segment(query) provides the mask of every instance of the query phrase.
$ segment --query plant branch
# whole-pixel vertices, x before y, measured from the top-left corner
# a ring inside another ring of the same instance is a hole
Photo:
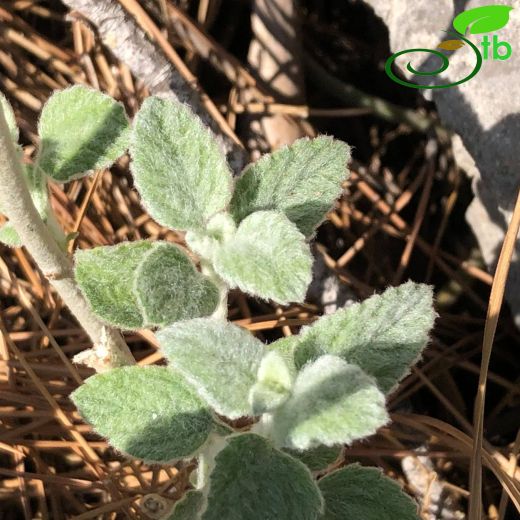
[[[25,182],[21,164],[9,131],[2,108],[0,106],[0,186],[0,204],[23,243],[43,273],[53,286],[95,344],[92,358],[83,360],[98,370],[135,363],[130,350],[117,330],[108,328],[91,312],[86,301],[76,284],[73,275],[72,263],[60,248],[49,229],[40,217],[35,207]]]

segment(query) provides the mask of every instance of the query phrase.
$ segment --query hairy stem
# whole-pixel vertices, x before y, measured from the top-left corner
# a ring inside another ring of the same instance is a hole
[[[273,425],[273,413],[264,413],[260,418],[260,420],[253,425],[250,430],[251,433],[255,433],[263,437],[268,439],[274,443],[274,440],[272,435]],[[278,449],[282,447],[277,445]]]
[[[198,463],[196,484],[195,485],[196,489],[202,492],[204,502],[200,512],[201,516],[203,512],[207,509],[209,492],[210,492],[210,476],[216,465],[216,457],[227,445],[227,439],[216,434],[212,434],[208,440],[204,448],[198,457]]]
[[[50,230],[40,217],[33,203],[24,178],[22,168],[13,143],[1,105],[0,108],[0,186],[0,203],[10,222],[19,235],[22,242],[43,273],[78,320],[94,343],[101,348],[102,356],[98,355],[97,363],[88,363],[100,370],[135,363],[132,354],[118,331],[106,327],[90,310],[87,303],[74,280],[72,264],[54,238]]]

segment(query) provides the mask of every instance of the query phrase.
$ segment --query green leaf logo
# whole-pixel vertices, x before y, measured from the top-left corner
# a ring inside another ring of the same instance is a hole
[[[509,13],[514,7],[503,5],[492,5],[479,7],[465,11],[460,14],[454,19],[453,24],[454,28],[461,34],[465,34],[469,28],[469,34],[479,34],[497,31],[505,26],[509,20]]]

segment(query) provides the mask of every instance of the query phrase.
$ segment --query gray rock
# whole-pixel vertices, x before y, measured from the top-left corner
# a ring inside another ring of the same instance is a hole
[[[509,222],[520,183],[520,0],[513,0],[509,5],[513,7],[508,24],[495,33],[500,41],[508,41],[513,49],[512,56],[505,61],[489,59],[484,61],[480,72],[467,82],[455,87],[420,91],[429,99],[435,101],[443,124],[457,133],[460,139],[455,139],[454,150],[456,159],[472,178],[475,198],[468,210],[466,217],[477,238],[485,261],[490,271],[494,272],[502,241]],[[487,0],[454,1],[448,0],[407,0],[364,0],[388,26],[392,52],[415,48],[435,49],[442,40],[456,38],[442,31],[453,31],[452,19],[462,11],[489,4]],[[474,54],[467,45],[449,55],[450,64],[447,70],[439,76],[421,78],[423,84],[447,84],[465,77],[472,69],[475,62]],[[520,327],[520,249],[517,245],[509,276],[507,296],[517,323]],[[397,61],[402,71],[409,60],[416,70],[431,71],[439,67],[439,58],[427,53],[415,53],[400,57]],[[470,40],[479,44],[484,35],[473,35]],[[406,71],[408,79],[413,76]]]

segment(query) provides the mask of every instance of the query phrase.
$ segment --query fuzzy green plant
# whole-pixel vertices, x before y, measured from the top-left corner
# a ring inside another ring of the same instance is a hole
[[[300,140],[251,164],[235,179],[214,138],[187,106],[155,97],[146,100],[130,126],[121,106],[100,93],[82,86],[55,93],[43,110],[39,125],[41,146],[32,169],[25,169],[24,180],[42,220],[47,222],[46,180],[65,182],[108,166],[129,148],[132,173],[143,204],[152,217],[168,228],[185,231],[189,252],[170,242],[144,240],[77,251],[74,258],[74,277],[89,310],[104,326],[128,330],[152,327],[168,366],[118,366],[89,377],[71,396],[83,418],[121,454],[157,465],[195,457],[198,462],[190,488],[165,516],[171,520],[356,520],[361,519],[418,520],[415,502],[379,470],[354,464],[321,474],[340,456],[341,447],[370,436],[389,421],[385,400],[421,355],[435,318],[431,288],[411,281],[321,318],[294,336],[265,344],[244,329],[227,321],[227,294],[236,287],[249,295],[281,304],[303,301],[311,278],[313,258],[308,243],[342,191],[342,183],[348,178],[349,146],[328,136]],[[18,132],[11,109],[1,97],[8,137],[16,144]],[[1,239],[13,245],[21,243],[9,221],[0,231]],[[246,426],[237,431],[232,426],[239,417]]]

